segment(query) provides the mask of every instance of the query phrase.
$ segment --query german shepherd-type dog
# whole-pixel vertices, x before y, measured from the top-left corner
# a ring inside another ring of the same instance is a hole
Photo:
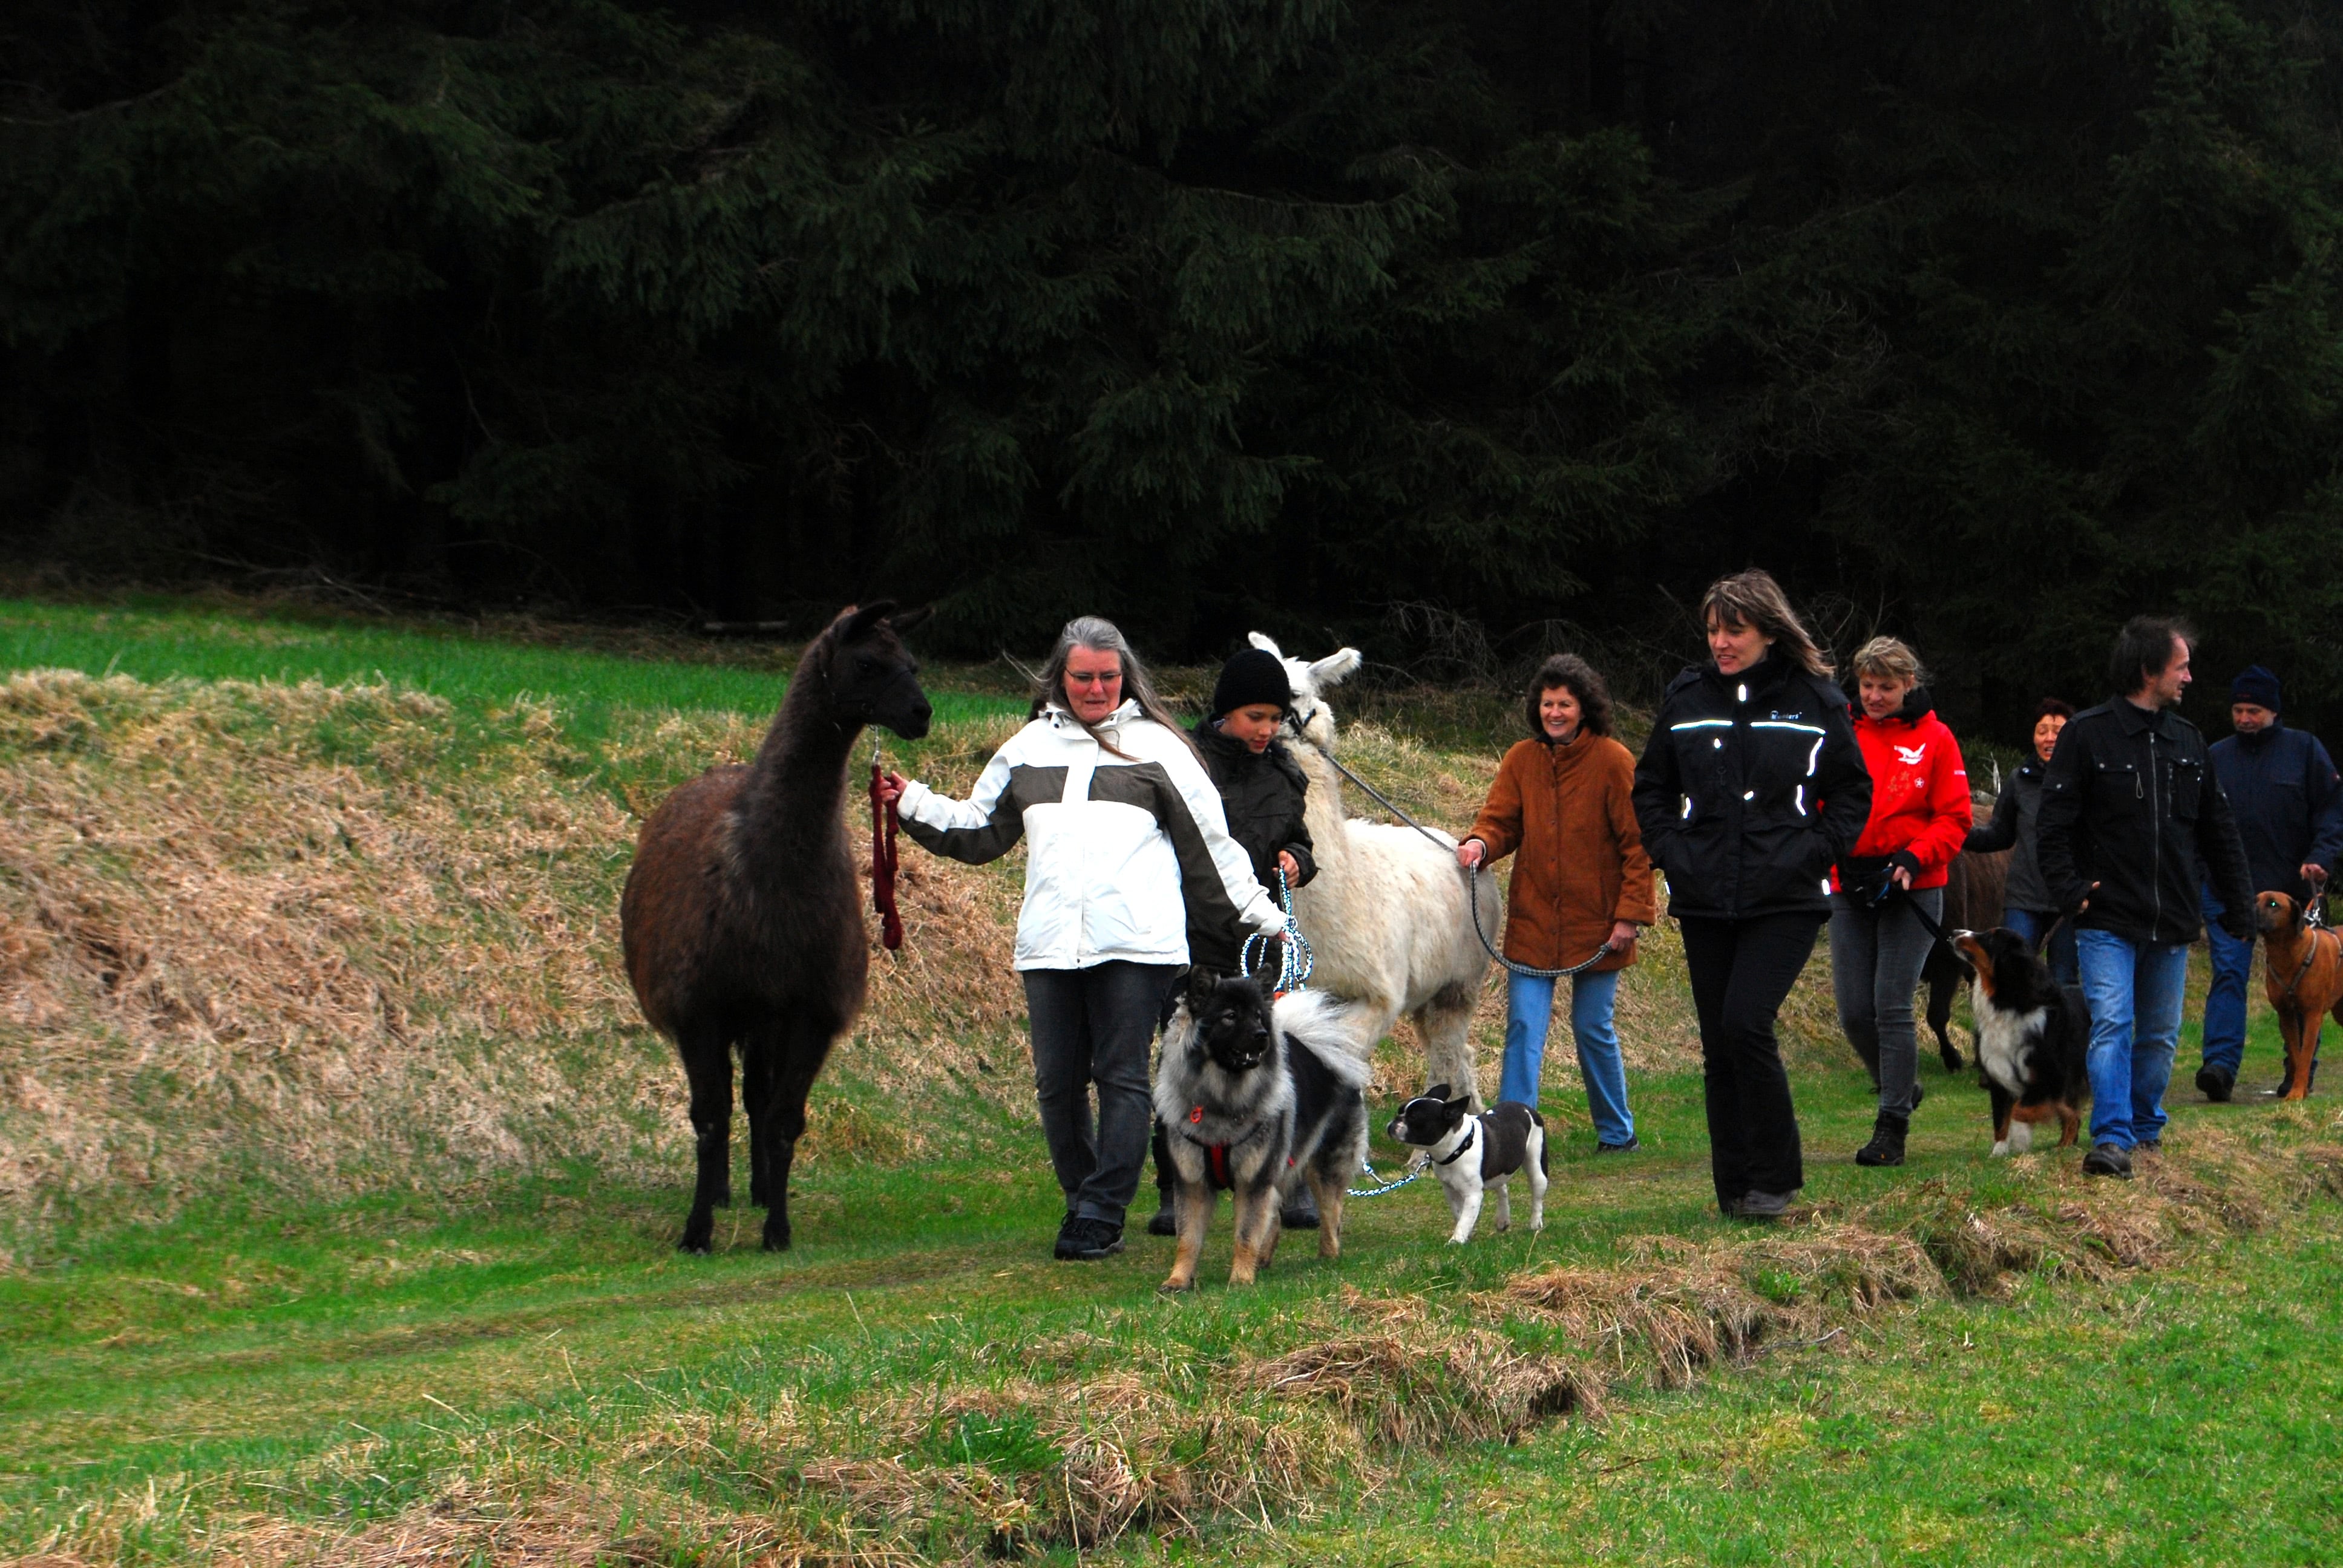
[[[2335,930],[2308,924],[2303,906],[2285,892],[2266,890],[2257,897],[2257,925],[2266,942],[2266,991],[2278,1017],[2286,1052],[2284,1076],[2278,1093],[2281,1099],[2299,1100],[2310,1093],[2320,1030],[2329,1011],[2343,1023],[2343,939]]]
[[[2075,1144],[2089,1091],[2087,1063],[2090,1022],[2080,987],[2056,985],[2047,966],[2015,930],[1957,931],[1951,943],[1974,971],[1972,997],[1979,1075],[1991,1098],[1996,1157],[2030,1149],[2033,1124],[2056,1118],[2060,1125],[2059,1148]]]
[[[1221,977],[1201,969],[1192,971],[1166,1030],[1153,1100],[1179,1181],[1177,1251],[1163,1291],[1191,1290],[1221,1190],[1234,1194],[1235,1241],[1230,1284],[1249,1286],[1275,1252],[1282,1206],[1305,1181],[1320,1212],[1319,1254],[1338,1258],[1346,1184],[1362,1169],[1367,1148],[1365,1091],[1369,1074],[1366,1008],[1310,990],[1272,1000],[1264,977]]]

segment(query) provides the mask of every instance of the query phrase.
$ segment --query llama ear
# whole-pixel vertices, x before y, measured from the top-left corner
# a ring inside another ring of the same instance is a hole
[[[926,622],[933,615],[933,607],[928,604],[893,614],[889,618],[888,624],[899,636],[906,634]]]
[[[1308,666],[1308,675],[1316,687],[1322,689],[1338,684],[1360,668],[1363,661],[1362,654],[1356,648],[1346,647]]]
[[[1282,651],[1277,643],[1266,635],[1257,631],[1248,632],[1248,641],[1252,647],[1271,653],[1273,657],[1283,658]]]
[[[840,640],[850,640],[860,636],[874,624],[892,615],[896,608],[896,601],[890,599],[879,599],[865,605],[851,607],[840,616],[837,634]]]

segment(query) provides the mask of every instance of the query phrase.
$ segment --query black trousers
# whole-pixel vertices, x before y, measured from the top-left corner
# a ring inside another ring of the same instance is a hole
[[[1706,1111],[1712,1146],[1713,1176],[1719,1204],[1728,1208],[1749,1191],[1789,1193],[1803,1186],[1802,1148],[1786,1073],[1775,1031],[1776,1015],[1815,946],[1824,916],[1796,912],[1738,920],[1683,917],[1680,923],[1703,1044]]]
[[[1024,970],[1041,1121],[1068,1213],[1121,1224],[1140,1180],[1154,1120],[1150,1089],[1149,1050],[1164,997],[1177,967],[1111,960],[1086,969]]]

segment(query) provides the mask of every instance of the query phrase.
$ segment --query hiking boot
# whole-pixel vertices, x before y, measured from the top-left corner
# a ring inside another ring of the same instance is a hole
[[[2221,1103],[2230,1101],[2235,1082],[2234,1070],[2223,1066],[2208,1064],[2201,1068],[2196,1075],[2196,1086],[2210,1102]]]
[[[1098,1261],[1123,1251],[1122,1226],[1091,1217],[1069,1216],[1063,1223],[1055,1243],[1054,1257],[1061,1261]]]
[[[1321,1219],[1313,1195],[1305,1185],[1282,1211],[1280,1220],[1282,1229],[1312,1231],[1321,1229]]]
[[[1635,1151],[1640,1148],[1639,1139],[1632,1135],[1625,1142],[1615,1143],[1599,1141],[1595,1150],[1596,1155],[1619,1154]]]
[[[2103,1141],[2096,1144],[2083,1159],[2081,1168],[2086,1175],[2109,1176],[2128,1180],[2133,1175],[2130,1154],[2125,1148],[2111,1141]]]
[[[1168,1237],[1177,1235],[1177,1216],[1175,1201],[1168,1198],[1148,1221],[1144,1231],[1150,1235]]]
[[[1794,1201],[1795,1193],[1776,1193],[1753,1190],[1744,1194],[1732,1211],[1739,1218],[1770,1220],[1784,1215]]]
[[[1871,1141],[1854,1155],[1855,1163],[1867,1167],[1900,1166],[1905,1163],[1906,1139],[1909,1122],[1908,1116],[1882,1111],[1876,1117]]]

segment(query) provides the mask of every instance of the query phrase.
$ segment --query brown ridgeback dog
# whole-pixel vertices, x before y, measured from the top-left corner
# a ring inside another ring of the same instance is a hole
[[[2266,990],[2279,1022],[2285,1048],[2286,1070],[2278,1094],[2288,1101],[2307,1098],[2323,1016],[2330,1012],[2343,1024],[2343,937],[2334,930],[2306,923],[2304,909],[2286,892],[2266,891],[2257,895],[2257,924],[2266,944]]]

